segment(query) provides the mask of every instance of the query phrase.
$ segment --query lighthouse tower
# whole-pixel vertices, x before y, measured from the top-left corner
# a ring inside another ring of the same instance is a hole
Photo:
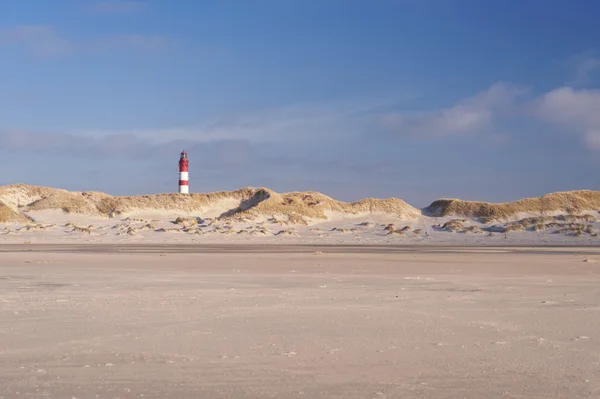
[[[189,179],[188,172],[188,162],[187,153],[184,151],[182,151],[180,156],[179,165],[179,193],[189,194],[188,177]]]

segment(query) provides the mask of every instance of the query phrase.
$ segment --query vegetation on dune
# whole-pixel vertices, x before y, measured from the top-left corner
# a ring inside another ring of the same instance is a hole
[[[4,202],[0,201],[0,223],[28,223],[29,219],[17,212],[7,205]]]
[[[452,216],[479,219],[484,222],[489,222],[493,220],[509,220],[519,214],[531,213],[544,215],[559,212],[567,214],[578,214],[585,211],[594,210],[600,210],[600,191],[580,190],[576,191],[551,193],[537,198],[529,198],[511,202],[494,204],[494,203],[467,201],[456,199],[440,199],[435,201],[424,210],[426,214],[437,217]]]
[[[201,212],[220,206],[228,210],[219,215],[220,220],[243,221],[264,217],[276,217],[281,224],[307,224],[312,220],[326,219],[328,211],[351,215],[357,215],[363,213],[385,213],[404,218],[413,218],[418,216],[420,212],[400,199],[393,198],[383,200],[370,198],[351,203],[337,201],[323,194],[314,192],[296,192],[281,194],[265,188],[246,188],[229,192],[219,192],[207,194],[161,194],[138,196],[112,196],[97,192],[71,192],[64,190],[42,187],[18,185],[0,187],[0,199],[6,196],[22,206],[25,211],[61,210],[67,213],[86,215],[111,217],[128,212],[157,210],[191,212]],[[180,218],[174,223],[190,225],[193,218]]]
[[[369,198],[354,202],[338,201],[318,192],[293,192],[280,194],[265,188],[245,188],[235,191],[204,194],[162,194],[135,196],[113,196],[98,192],[75,192],[45,187],[18,184],[0,187],[0,223],[14,222],[19,223],[28,223],[27,212],[50,210],[59,210],[70,214],[111,217],[130,212],[148,212],[159,211],[178,212],[199,215],[192,217],[179,216],[173,223],[185,228],[201,224],[212,225],[216,220],[227,223],[265,220],[282,225],[305,225],[327,219],[330,215],[356,216],[364,214],[384,214],[400,220],[415,219],[423,215],[437,217],[454,216],[458,218],[435,228],[447,231],[468,232],[478,232],[467,224],[467,219],[476,220],[493,226],[489,229],[500,229],[494,222],[507,222],[527,213],[537,215],[508,223],[501,231],[533,230],[538,231],[556,227],[561,223],[572,222],[582,223],[596,221],[592,214],[581,215],[585,211],[600,211],[600,192],[585,190],[547,194],[538,198],[529,198],[512,202],[498,204],[450,199],[442,199],[435,201],[422,212],[398,198],[380,199]],[[202,221],[198,216],[216,210],[221,213],[214,219]],[[387,225],[384,230],[391,232],[396,230],[396,225]],[[373,228],[372,222],[362,222],[360,226]],[[405,226],[401,231],[410,232],[410,226]],[[152,229],[152,225],[138,230]],[[560,216],[552,216],[558,213],[564,214]]]

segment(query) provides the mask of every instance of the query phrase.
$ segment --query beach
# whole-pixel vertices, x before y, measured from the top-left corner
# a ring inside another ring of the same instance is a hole
[[[600,250],[590,247],[491,247],[407,247],[214,245],[94,245],[4,245],[0,247],[0,397],[133,398],[266,398],[558,398],[593,397],[600,392],[599,368]]]

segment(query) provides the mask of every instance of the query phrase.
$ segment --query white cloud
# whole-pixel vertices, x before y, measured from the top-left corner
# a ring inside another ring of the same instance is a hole
[[[496,83],[487,90],[464,100],[453,106],[426,112],[418,115],[397,113],[389,114],[383,117],[383,124],[389,129],[398,134],[422,138],[431,138],[480,133],[485,132],[491,128],[496,117],[512,109],[515,105],[515,101],[527,91],[523,88],[502,83]]]
[[[42,58],[46,58],[60,56],[71,53],[74,49],[73,44],[68,40],[62,37],[50,26],[18,26],[8,29],[0,30],[0,45],[12,45],[21,46],[31,55]]]
[[[597,55],[597,52],[593,50],[589,50],[575,55],[571,57],[564,62],[566,67],[568,69],[572,79],[568,81],[564,85],[579,87],[588,84],[596,77],[600,77],[600,59]]]
[[[589,81],[590,77],[596,70],[600,70],[600,59],[592,58],[588,58],[581,63],[577,68],[575,82],[578,83],[585,83]]]
[[[561,127],[572,133],[581,135],[584,142],[589,149],[600,150],[600,90],[577,90],[570,87],[562,87],[553,90],[540,97],[533,107],[534,115],[547,122]]]

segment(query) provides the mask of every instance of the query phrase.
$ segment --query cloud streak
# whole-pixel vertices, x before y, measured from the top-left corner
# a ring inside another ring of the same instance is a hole
[[[84,130],[55,132],[49,131],[0,130],[0,148],[10,151],[32,151],[40,153],[69,154],[73,156],[114,157],[148,157],[176,152],[184,148],[208,148],[221,154],[223,162],[227,164],[235,164],[248,159],[255,147],[269,148],[272,144],[284,149],[300,145],[307,147],[319,146],[328,141],[342,140],[346,141],[359,136],[370,117],[362,114],[380,103],[367,100],[355,100],[292,106],[246,113],[197,126],[162,129],[110,131],[96,131]]]
[[[121,49],[136,49],[149,51],[167,48],[172,43],[166,36],[155,34],[143,34],[135,33],[101,37],[84,41],[73,41],[60,34],[51,26],[44,25],[34,26],[24,25],[0,30],[0,47],[15,47],[23,50],[26,54],[35,58],[45,59],[62,57],[76,53],[103,52]]]
[[[544,122],[558,128],[562,134],[571,133],[575,141],[581,137],[589,150],[600,150],[600,120],[596,114],[600,106],[600,92],[592,90],[578,90],[567,87],[554,89],[537,97],[523,99],[526,89],[504,84],[498,84],[450,106],[418,115],[403,114],[408,118],[413,118],[415,130],[407,140],[402,140],[402,148],[395,148],[397,141],[380,128],[381,119],[388,116],[388,101],[358,100],[303,104],[244,113],[197,126],[155,130],[46,132],[38,131],[0,130],[0,159],[27,153],[41,165],[48,163],[72,171],[57,159],[72,159],[78,164],[104,171],[93,186],[104,180],[108,192],[120,184],[116,166],[127,165],[131,174],[143,175],[147,182],[136,188],[123,184],[123,192],[156,191],[157,187],[170,187],[176,172],[176,159],[180,150],[185,149],[191,154],[199,191],[212,181],[212,189],[235,188],[242,185],[270,185],[292,191],[302,185],[307,189],[334,190],[349,197],[362,196],[367,186],[385,195],[397,191],[397,182],[402,181],[402,192],[428,190],[432,179],[438,179],[435,184],[465,184],[463,161],[467,157],[485,170],[480,172],[487,175],[485,160],[494,152],[494,140],[502,140],[505,136],[497,136],[498,126],[505,116],[519,115],[534,123]],[[548,157],[543,144],[517,160],[539,155],[537,166],[554,170],[554,163],[544,164]],[[442,140],[467,134],[474,136],[481,134],[484,139],[469,145]],[[485,116],[476,120],[477,129],[460,118],[470,112],[475,112]],[[6,167],[0,177],[7,181],[16,177]],[[442,163],[453,170],[453,176],[438,168]],[[416,168],[421,169],[416,179],[411,172]],[[395,137],[407,137],[404,131],[401,136],[394,129]],[[523,149],[511,148],[518,155]],[[493,189],[502,191],[492,185],[483,191]],[[430,163],[427,156],[435,158],[436,162]],[[552,156],[560,153],[563,149],[556,149]],[[73,170],[74,174],[86,172]],[[423,136],[431,141],[422,141]]]
[[[44,131],[0,130],[0,153],[7,155],[27,153],[38,159],[59,157],[86,161],[89,165],[126,162],[135,164],[162,165],[167,169],[183,148],[193,155],[194,168],[201,171],[203,176],[218,174],[219,178],[245,180],[238,176],[244,176],[261,185],[261,179],[297,173],[339,175],[350,172],[355,176],[364,176],[369,170],[381,172],[387,163],[378,160],[357,158],[348,151],[349,143],[366,139],[361,134],[370,123],[372,110],[384,102],[368,100],[351,100],[299,105],[249,112],[196,127],[183,127],[168,129],[116,131]]]
[[[188,126],[157,129],[114,131],[103,131],[83,130],[72,133],[98,139],[113,134],[132,134],[148,142],[165,143],[174,141],[199,143],[222,140],[241,140],[256,143],[305,143],[339,139],[348,140],[358,136],[373,124],[372,120],[375,116],[368,112],[388,102],[365,99],[355,100],[335,101],[306,104],[299,104],[280,108],[255,110],[225,117],[193,126]]]
[[[452,136],[467,135],[488,132],[499,117],[508,112],[516,106],[516,101],[528,91],[524,88],[503,83],[496,83],[487,90],[460,101],[455,105],[450,107],[428,111],[418,114],[391,113],[383,116],[382,123],[384,127],[395,134],[423,139],[440,138]]]
[[[151,34],[150,35],[133,33],[129,34],[107,36],[85,44],[87,51],[108,51],[120,49],[137,49],[146,51],[150,51],[164,49],[170,46],[173,42],[163,35]]]
[[[484,135],[491,139],[490,143],[502,144],[507,138],[507,134],[498,134],[499,125],[515,118],[523,118],[521,122],[550,125],[561,133],[580,137],[587,149],[595,151],[600,149],[600,90],[576,89],[568,86],[556,88],[533,98],[528,97],[529,89],[504,83],[496,83],[486,90],[471,97],[464,99],[449,107],[414,114],[406,113],[392,113],[381,116],[381,123],[385,130],[395,135],[417,139],[440,139],[451,137]],[[586,68],[589,71],[595,61]]]
[[[205,142],[201,142],[181,140],[173,140],[162,142],[151,142],[133,134],[111,134],[100,137],[94,137],[60,133],[51,133],[16,131],[0,132],[0,148],[6,151],[15,152],[26,152],[30,154],[43,154],[63,156],[67,156],[73,159],[88,159],[105,160],[109,159],[156,160],[177,156],[182,148],[198,155],[194,163],[210,169],[238,167],[254,160],[257,147],[249,142],[241,140],[216,140]]]
[[[558,88],[531,100],[522,101],[528,89],[503,83],[498,83],[483,91],[448,107],[419,114],[388,114],[384,106],[391,102],[362,99],[296,105],[272,109],[264,109],[232,116],[201,125],[158,129],[110,131],[81,130],[57,132],[39,132],[11,130],[0,131],[0,148],[9,151],[21,151],[101,158],[143,158],[161,157],[187,149],[215,157],[228,166],[257,162],[263,157],[289,159],[299,156],[317,161],[333,151],[333,159],[344,151],[352,143],[368,143],[382,139],[382,134],[391,131],[397,136],[434,140],[465,135],[486,137],[485,144],[492,146],[502,145],[509,136],[497,128],[507,116],[519,115],[527,117],[529,121],[550,124],[563,132],[579,135],[589,150],[600,150],[600,92],[592,90],[576,90],[568,87]],[[211,159],[203,154],[202,159]],[[335,147],[341,152],[336,155]]]
[[[72,53],[75,49],[75,45],[57,33],[53,27],[44,25],[42,26],[34,26],[25,25],[7,29],[0,30],[0,45],[5,46],[15,46],[22,47],[29,55],[40,58],[49,58],[63,56]]]

